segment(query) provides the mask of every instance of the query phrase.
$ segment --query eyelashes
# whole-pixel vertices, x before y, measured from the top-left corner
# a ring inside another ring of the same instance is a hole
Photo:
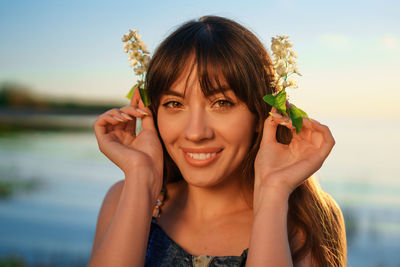
[[[217,100],[211,105],[219,109],[228,109],[234,106],[235,104],[231,101],[224,99],[218,99],[220,100]],[[174,109],[181,108],[183,105],[178,101],[172,100],[174,101],[168,101],[161,105],[164,107],[168,109]]]
[[[218,100],[213,103],[213,105],[214,105],[218,103],[219,103],[219,107],[222,108],[226,108],[233,107],[234,105],[231,101],[227,100],[223,100],[225,99],[221,100]]]
[[[167,108],[173,109],[174,108],[178,108],[181,106],[178,106],[182,104],[177,101],[169,101],[161,105]]]

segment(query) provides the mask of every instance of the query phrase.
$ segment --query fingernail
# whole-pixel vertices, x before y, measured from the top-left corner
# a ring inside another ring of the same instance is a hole
[[[277,113],[273,112],[269,112],[270,115],[277,118],[282,118],[283,116]]]
[[[129,120],[133,120],[133,118],[129,116],[129,115],[122,112],[121,111],[121,115]]]
[[[121,122],[125,121],[124,120],[118,117],[114,116],[113,116],[115,119]]]
[[[144,111],[139,108],[137,108],[137,112],[138,111],[141,113],[145,115],[150,115],[148,113]]]

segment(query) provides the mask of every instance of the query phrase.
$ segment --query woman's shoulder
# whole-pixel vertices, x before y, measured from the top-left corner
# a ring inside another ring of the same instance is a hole
[[[95,236],[92,248],[92,255],[96,248],[99,243],[101,238],[106,230],[111,221],[114,214],[119,201],[120,196],[124,185],[124,179],[113,184],[109,189],[105,196],[99,212],[97,222]]]
[[[124,180],[120,180],[120,181],[115,182],[108,190],[104,198],[103,202],[103,206],[106,205],[109,207],[113,207],[116,208],[116,204],[117,205],[122,191],[124,186]]]

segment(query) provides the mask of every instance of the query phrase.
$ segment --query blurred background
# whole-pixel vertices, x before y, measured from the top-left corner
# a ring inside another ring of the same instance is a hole
[[[397,154],[400,148],[400,106],[396,103],[400,96],[398,76],[400,55],[400,2],[371,0],[357,1],[295,1],[291,0],[261,1],[94,1],[48,1],[6,0],[0,2],[0,266],[85,266],[89,259],[99,208],[108,189],[113,183],[124,178],[123,173],[100,153],[91,125],[98,115],[113,107],[122,107],[130,102],[124,97],[136,80],[123,49],[121,38],[130,28],[138,30],[151,51],[182,22],[208,14],[224,16],[235,20],[252,30],[269,49],[270,39],[277,34],[288,34],[298,55],[298,67],[303,76],[299,78],[299,89],[288,89],[291,101],[303,109],[313,118],[329,126],[336,140],[336,146],[317,175],[323,189],[333,196],[344,213],[347,231],[349,266],[400,266],[400,170]]]

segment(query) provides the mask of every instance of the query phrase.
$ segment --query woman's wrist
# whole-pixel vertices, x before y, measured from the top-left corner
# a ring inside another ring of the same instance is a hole
[[[147,168],[137,168],[125,173],[125,186],[128,190],[140,188],[140,193],[150,194],[151,199],[154,204],[158,197],[162,187],[162,178],[158,177],[154,172]]]
[[[275,186],[267,186],[263,185],[265,186],[260,186],[255,188],[254,192],[253,203],[253,211],[255,216],[260,210],[263,210],[272,208],[287,209],[288,207],[288,201],[290,194],[287,190],[281,187]]]

